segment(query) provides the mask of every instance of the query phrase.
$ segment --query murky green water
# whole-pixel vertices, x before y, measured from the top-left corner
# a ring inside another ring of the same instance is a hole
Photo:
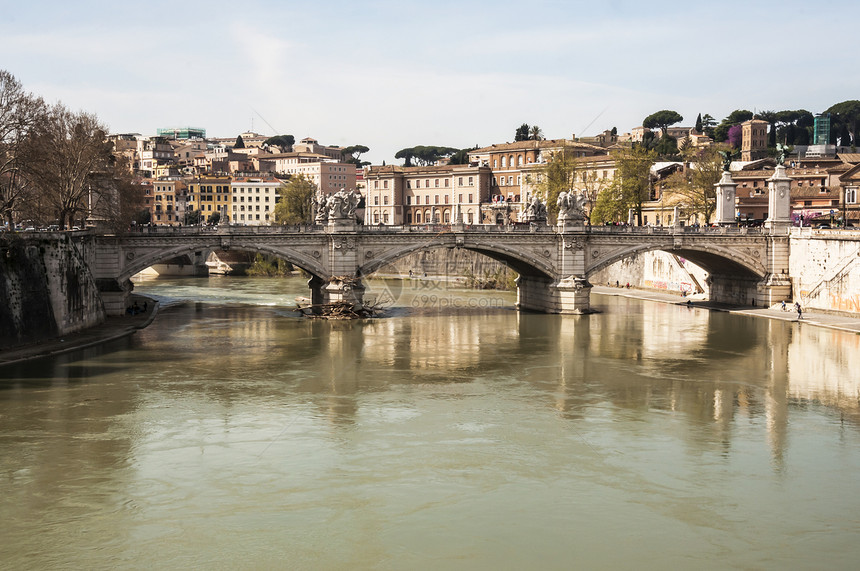
[[[193,300],[164,307],[152,327],[107,346],[0,371],[0,563],[4,568],[416,569],[854,569],[860,559],[860,382],[860,336],[806,326],[613,297],[593,296],[600,315],[567,317],[517,313],[513,294],[459,291],[432,281],[377,283],[400,303],[387,318],[364,321],[314,321],[294,317],[293,298],[308,293],[302,279],[213,278],[208,280],[162,280],[138,285],[136,291]]]

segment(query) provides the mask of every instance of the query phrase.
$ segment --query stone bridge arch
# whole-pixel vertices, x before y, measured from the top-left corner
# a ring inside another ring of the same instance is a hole
[[[772,295],[766,292],[776,285],[784,287],[785,283],[775,284],[774,276],[772,244],[763,240],[722,242],[718,239],[686,240],[680,243],[671,238],[667,240],[649,240],[636,243],[616,245],[594,243],[589,245],[586,254],[586,276],[590,277],[596,272],[622,260],[653,251],[662,251],[682,257],[707,270],[711,301],[744,305],[769,304]],[[787,262],[786,267],[775,269],[778,275],[787,275]]]
[[[367,276],[387,265],[411,254],[425,250],[460,248],[478,253],[505,264],[521,275],[536,277],[552,280],[557,278],[557,270],[553,262],[554,248],[545,247],[540,249],[540,256],[536,255],[535,249],[512,244],[506,244],[500,241],[493,242],[482,240],[467,239],[453,237],[448,241],[434,242],[404,243],[377,254],[368,249],[365,254],[370,252],[370,256],[358,269],[357,273],[359,277]]]
[[[153,265],[178,256],[188,255],[193,259],[195,252],[206,250],[234,250],[273,255],[301,268],[321,280],[326,280],[331,277],[326,269],[319,260],[290,247],[272,245],[256,242],[245,243],[241,241],[234,241],[226,249],[220,241],[212,241],[202,240],[198,242],[177,244],[167,248],[126,248],[126,263],[117,277],[120,283],[124,282],[137,273]]]

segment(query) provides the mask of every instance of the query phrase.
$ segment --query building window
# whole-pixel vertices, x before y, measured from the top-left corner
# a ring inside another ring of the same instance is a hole
[[[387,181],[383,181],[383,187],[384,189],[388,189],[388,181],[386,180]]]
[[[473,186],[473,178],[471,175],[468,179],[468,184],[469,186]]]
[[[383,198],[383,203],[384,205],[388,205],[389,201],[389,196],[387,195],[386,194]]]
[[[473,196],[470,192],[470,194],[468,194],[468,203],[472,203],[473,201]]]
[[[376,195],[374,197],[374,205],[377,206],[379,205],[379,197],[380,196]]]
[[[846,204],[857,204],[857,188],[847,188],[845,192],[845,200]]]
[[[459,177],[458,180],[458,186],[463,186],[463,177]]]
[[[411,205],[412,201],[412,196],[408,195],[406,197],[406,203],[407,205]]]

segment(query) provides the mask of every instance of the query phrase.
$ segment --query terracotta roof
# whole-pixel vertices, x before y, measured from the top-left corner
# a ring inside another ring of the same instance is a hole
[[[838,156],[843,162],[852,164],[856,164],[860,163],[860,153],[840,153]]]
[[[605,152],[604,148],[585,143],[575,142],[564,139],[558,140],[542,140],[538,141],[532,140],[509,142],[501,144],[495,144],[488,147],[480,148],[469,152],[469,154],[475,154],[493,152],[498,152],[520,150],[532,150],[552,148],[562,148],[560,147],[587,149],[598,151]]]

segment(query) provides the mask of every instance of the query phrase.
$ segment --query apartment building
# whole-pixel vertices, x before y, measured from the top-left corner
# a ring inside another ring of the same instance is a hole
[[[279,197],[283,184],[279,179],[249,176],[247,177],[236,177],[231,181],[230,195],[231,205],[229,221],[234,224],[251,225],[255,226],[271,224],[274,220],[274,209]]]
[[[465,165],[440,165],[419,167],[385,166],[368,167],[364,173],[365,193],[365,224],[448,224],[460,221],[467,224],[481,223],[480,213],[481,203],[490,201],[491,181],[490,168]]]
[[[155,225],[162,225],[175,226],[183,223],[186,209],[187,189],[185,183],[177,178],[150,180],[147,189],[151,192],[146,197],[152,196],[152,201],[150,205],[151,223]]]
[[[470,163],[489,167],[492,172],[492,194],[507,202],[520,203],[525,199],[523,188],[527,174],[534,173],[536,166],[550,161],[555,153],[563,153],[581,158],[605,155],[607,150],[595,145],[560,139],[559,140],[521,141],[510,143],[496,144],[469,152]]]
[[[188,210],[200,211],[202,220],[209,221],[216,212],[221,214],[220,220],[224,222],[229,221],[229,217],[232,212],[231,189],[232,177],[216,175],[204,175],[188,180]]]
[[[336,161],[326,155],[307,152],[292,152],[259,157],[259,170],[290,176],[303,175],[317,185],[318,190],[324,194],[332,194],[342,189],[353,190],[356,186],[356,169],[354,164]]]

